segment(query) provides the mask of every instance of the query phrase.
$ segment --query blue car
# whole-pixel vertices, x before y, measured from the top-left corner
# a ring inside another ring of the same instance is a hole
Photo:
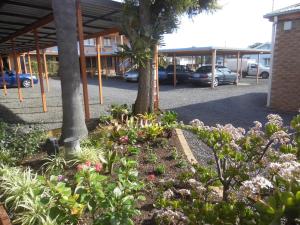
[[[17,87],[17,78],[15,72],[12,71],[8,72],[6,71],[4,75],[5,79],[5,80],[7,87]],[[31,78],[30,74],[25,74],[21,73],[23,74],[19,74],[20,83],[22,87],[27,88],[31,87]],[[37,77],[33,75],[32,77],[34,85],[38,83],[38,81]],[[0,86],[2,87],[4,86],[2,76],[0,76]]]

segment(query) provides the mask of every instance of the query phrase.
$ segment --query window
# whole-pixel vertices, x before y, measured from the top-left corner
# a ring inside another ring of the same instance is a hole
[[[95,46],[95,39],[87,39],[89,40],[84,40],[84,45],[87,46]]]
[[[104,47],[111,47],[112,46],[111,39],[112,38],[108,38],[106,36],[103,40],[104,44]]]
[[[210,73],[212,71],[212,67],[210,66],[203,66],[199,68],[196,72],[201,73]]]
[[[287,31],[292,29],[292,21],[285,21],[284,24],[284,31]]]

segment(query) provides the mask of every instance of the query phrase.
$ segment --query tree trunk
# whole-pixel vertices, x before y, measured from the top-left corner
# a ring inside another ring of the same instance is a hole
[[[80,96],[81,84],[79,63],[77,45],[77,31],[76,8],[76,0],[64,0],[63,5],[61,0],[52,0],[52,5],[56,30],[59,58],[59,68],[58,75],[60,76],[61,80],[62,99],[63,113],[62,140],[72,137],[82,138],[86,136],[88,132],[86,127],[81,97]]]
[[[146,65],[139,65],[139,81],[137,98],[135,102],[134,109],[134,113],[137,114],[143,114],[149,111],[150,107],[150,92],[151,92],[150,88],[151,78],[150,80],[151,68],[151,60],[147,60],[147,62],[143,63]],[[143,32],[142,37],[145,41],[145,45],[147,45],[147,40],[151,40],[151,37],[146,36],[152,33],[149,30],[150,26],[151,28],[150,11],[151,1],[147,0],[140,0],[139,13],[140,21]],[[149,46],[143,46],[146,48],[151,48],[151,45],[149,41]]]
[[[140,66],[138,70],[139,74],[139,78],[138,91],[137,98],[134,105],[134,114],[143,114],[149,111],[150,99],[150,74],[151,66],[150,62],[151,61],[147,62],[145,66]]]

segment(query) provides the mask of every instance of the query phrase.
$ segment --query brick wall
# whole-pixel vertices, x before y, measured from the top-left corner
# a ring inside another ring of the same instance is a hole
[[[300,108],[300,18],[292,20],[292,29],[285,31],[284,28],[284,21],[278,21],[277,29],[276,34],[276,39],[274,51],[273,73],[272,77],[271,96],[270,107],[282,111],[298,111]]]

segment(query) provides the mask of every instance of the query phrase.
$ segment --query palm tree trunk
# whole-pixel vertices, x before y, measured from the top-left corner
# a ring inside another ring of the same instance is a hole
[[[52,0],[52,5],[56,30],[59,58],[59,68],[58,75],[60,76],[61,80],[62,99],[63,113],[62,140],[72,137],[81,138],[85,137],[87,134],[87,130],[83,111],[82,100],[80,96],[80,84],[81,84],[79,63],[77,45],[77,39],[76,0],[64,0],[62,5],[62,0]]]
[[[137,98],[134,105],[134,113],[137,114],[143,114],[149,111],[150,107],[150,97],[151,87],[150,89],[151,81],[151,60],[149,59],[143,64],[145,65],[139,65],[139,81]],[[151,38],[146,36],[152,32],[147,33],[148,28],[149,29],[151,23],[150,12],[151,1],[147,0],[140,0],[139,3],[140,3],[139,10],[139,14],[141,25],[143,29],[143,37],[145,40],[150,40]],[[146,48],[150,48],[151,46],[150,42],[149,41],[149,46],[144,46],[146,50]],[[143,43],[147,43],[147,41],[146,42]]]

